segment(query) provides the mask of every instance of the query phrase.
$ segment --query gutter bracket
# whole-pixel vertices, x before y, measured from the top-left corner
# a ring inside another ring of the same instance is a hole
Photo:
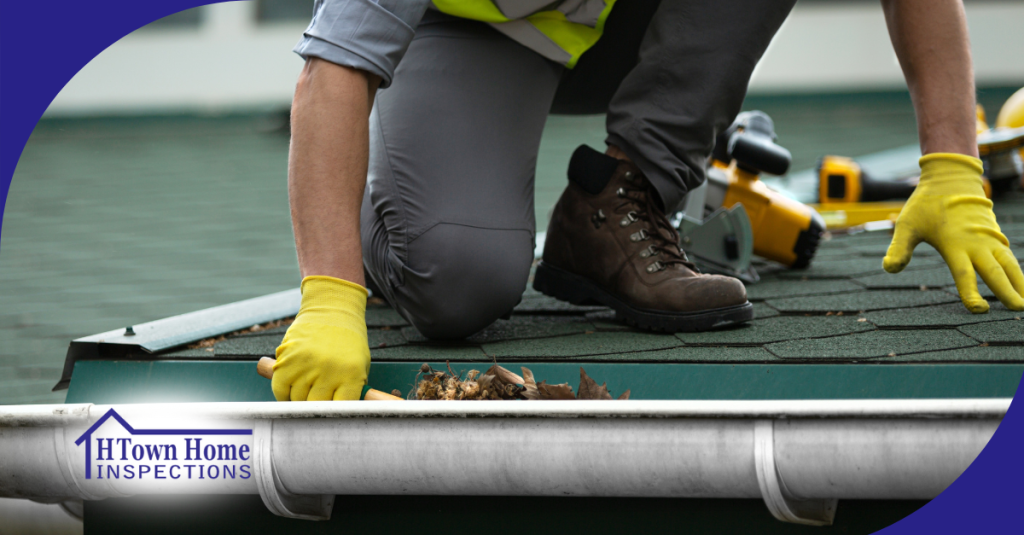
[[[285,489],[275,470],[272,451],[273,420],[260,419],[255,421],[253,437],[253,453],[254,475],[261,498],[266,507],[274,514],[282,517],[309,520],[330,520],[335,495],[299,495],[293,494]]]
[[[796,499],[789,495],[776,465],[774,447],[774,420],[756,420],[754,424],[755,456],[755,466],[760,490],[766,505],[774,517],[781,521],[816,526],[832,525],[837,505],[838,499],[814,499],[804,500]]]

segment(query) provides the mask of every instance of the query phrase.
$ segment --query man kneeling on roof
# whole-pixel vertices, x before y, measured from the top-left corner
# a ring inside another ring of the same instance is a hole
[[[568,185],[554,209],[534,286],[558,299],[609,305],[631,326],[671,332],[700,330],[750,320],[754,313],[739,279],[701,273],[689,262],[668,219],[688,191],[701,184],[717,133],[728,127],[739,112],[752,71],[796,0],[700,1],[516,0],[317,0],[313,19],[295,51],[307,60],[294,95],[289,173],[289,196],[302,282],[302,308],[277,351],[273,388],[277,400],[357,400],[371,366],[364,318],[368,285],[429,339],[457,339],[471,335],[510,313],[523,295],[533,259],[535,228],[533,190],[535,166],[543,125],[555,99],[575,103],[575,112],[607,113],[607,149],[603,154],[583,146],[572,156]],[[1024,278],[983,192],[975,129],[975,93],[965,17],[960,0],[882,0],[886,21],[916,109],[922,153],[920,183],[899,218],[883,268],[892,273],[904,269],[921,240],[938,249],[952,272],[965,307],[978,314],[989,308],[975,286],[975,269],[1007,308],[1024,311]],[[592,83],[566,83],[567,73],[599,39],[608,63],[594,65]]]

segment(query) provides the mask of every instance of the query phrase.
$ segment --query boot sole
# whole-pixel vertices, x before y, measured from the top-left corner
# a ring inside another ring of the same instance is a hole
[[[626,324],[647,330],[669,332],[693,332],[710,330],[715,328],[751,320],[754,316],[752,304],[748,302],[738,305],[696,312],[677,313],[648,310],[630,306],[585,278],[546,264],[542,261],[538,264],[533,285],[534,289],[544,294],[559,300],[582,306],[595,305],[606,306],[615,310],[617,317],[624,319]]]

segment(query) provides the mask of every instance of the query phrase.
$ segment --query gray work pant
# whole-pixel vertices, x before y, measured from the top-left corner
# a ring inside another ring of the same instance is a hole
[[[483,24],[428,12],[420,23],[388,89],[379,92],[371,115],[369,176],[361,216],[364,263],[369,280],[398,311],[428,338],[447,339],[469,336],[510,311],[519,301],[526,285],[534,251],[534,174],[541,133],[564,69]],[[727,127],[739,112],[751,72],[795,1],[663,1],[651,21],[638,51],[638,62],[623,78],[607,107],[608,142],[621,147],[649,178],[669,211],[676,207],[689,189],[700,184],[716,133]]]

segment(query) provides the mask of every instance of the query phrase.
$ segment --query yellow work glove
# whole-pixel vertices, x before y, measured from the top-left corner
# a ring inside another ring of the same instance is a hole
[[[975,271],[1008,309],[1024,311],[1024,274],[1009,247],[1008,239],[1002,234],[992,211],[992,202],[985,198],[981,180],[982,164],[977,158],[952,153],[933,153],[920,158],[921,180],[897,219],[893,238],[883,262],[884,270],[897,274],[910,262],[914,248],[922,241],[931,245],[940,253],[950,269],[964,306],[973,313],[986,313],[990,305],[978,294]]]
[[[368,375],[370,360],[365,319],[367,292],[362,286],[336,278],[324,276],[310,276],[303,279],[301,287],[302,298],[299,312],[276,351],[272,388],[277,401],[359,400]]]

